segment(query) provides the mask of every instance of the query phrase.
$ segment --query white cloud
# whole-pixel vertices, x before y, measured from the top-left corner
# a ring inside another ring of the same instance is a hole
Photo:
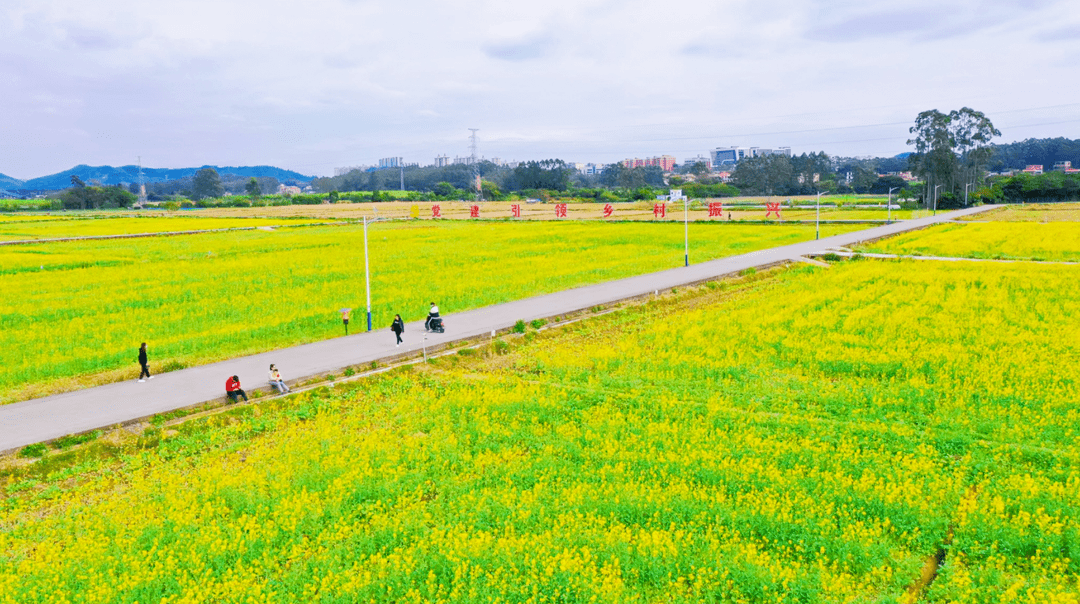
[[[798,151],[893,154],[905,150],[906,124],[922,109],[972,106],[988,113],[1066,103],[1073,92],[1055,83],[1075,81],[1078,8],[1064,0],[981,2],[915,0],[906,4],[837,0],[621,2],[602,0],[519,3],[456,0],[404,3],[332,0],[286,1],[191,0],[148,4],[132,0],[9,0],[0,6],[0,80],[8,84],[0,100],[0,172],[26,179],[80,164],[127,164],[140,154],[148,166],[273,163],[311,173],[329,174],[334,166],[367,163],[392,154],[427,163],[436,154],[466,154],[468,127],[480,128],[482,154],[507,158],[561,157],[579,161],[612,161],[630,155],[660,154],[693,155],[724,144],[792,145]],[[1057,134],[1080,138],[1080,110],[1075,106],[1052,110]],[[1001,118],[1019,125],[1005,136],[1026,137],[1023,112]]]

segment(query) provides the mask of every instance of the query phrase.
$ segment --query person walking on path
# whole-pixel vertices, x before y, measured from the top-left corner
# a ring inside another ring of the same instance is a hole
[[[402,342],[403,344],[402,336],[405,326],[400,314],[396,314],[393,322],[391,326],[392,331],[395,333],[397,342],[395,343],[399,347]]]
[[[269,373],[268,377],[270,385],[275,388],[278,392],[283,394],[291,391],[291,389],[285,384],[279,371],[274,364],[270,364]]]
[[[237,402],[237,397],[242,397],[246,403],[248,399],[245,392],[241,388],[239,377],[233,374],[226,382],[226,392],[228,397],[232,403]]]
[[[149,371],[148,362],[147,345],[144,341],[139,349],[138,360],[141,367],[141,371],[138,380],[141,383],[145,381],[144,377],[147,379],[153,379]]]

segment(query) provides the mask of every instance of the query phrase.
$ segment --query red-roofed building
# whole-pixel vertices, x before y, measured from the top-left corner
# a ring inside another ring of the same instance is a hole
[[[1022,172],[1027,174],[1036,175],[1044,174],[1043,165],[1028,165]]]

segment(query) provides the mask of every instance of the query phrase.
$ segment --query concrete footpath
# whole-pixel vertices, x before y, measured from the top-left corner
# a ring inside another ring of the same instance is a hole
[[[937,216],[912,220],[696,264],[457,313],[444,313],[445,334],[425,334],[421,321],[407,324],[402,347],[395,347],[395,338],[388,328],[200,366],[158,375],[142,384],[132,380],[6,405],[0,406],[0,453],[30,444],[100,428],[217,399],[223,399],[226,378],[238,374],[245,389],[266,388],[268,365],[275,363],[287,381],[306,378],[407,353],[417,353],[425,343],[432,346],[484,335],[513,326],[519,320],[529,321],[569,313],[676,287],[734,274],[746,269],[765,267],[829,249],[851,245],[929,226],[965,215],[991,210],[998,206],[985,206],[941,213]],[[132,375],[138,370],[133,362]]]

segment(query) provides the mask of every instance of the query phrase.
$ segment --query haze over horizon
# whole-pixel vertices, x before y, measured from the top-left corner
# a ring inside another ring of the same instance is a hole
[[[58,172],[79,164],[120,166],[141,161],[147,167],[272,165],[311,175],[330,175],[337,166],[371,164],[388,155],[427,165],[437,154],[468,155],[468,128],[479,128],[479,153],[488,158],[613,162],[627,157],[672,154],[681,160],[721,145],[789,146],[797,153],[823,150],[833,155],[893,155],[907,151],[908,128],[921,110],[969,107],[985,112],[1004,135],[994,142],[1061,136],[1080,139],[1080,107],[1074,85],[1080,75],[1080,7],[1064,0],[862,2],[811,0],[646,3],[641,1],[578,0],[525,5],[455,0],[398,5],[360,0],[265,1],[197,0],[159,5],[120,0],[95,2],[10,0],[0,7],[0,78],[8,85],[0,100],[0,173],[24,180]]]

